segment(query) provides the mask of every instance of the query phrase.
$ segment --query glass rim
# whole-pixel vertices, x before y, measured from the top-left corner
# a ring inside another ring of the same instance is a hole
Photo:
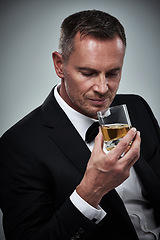
[[[127,121],[131,126],[131,121],[129,116],[128,109],[126,104],[119,104],[121,105],[117,105],[109,107],[105,109],[101,109],[103,110],[97,112],[98,120],[101,121],[103,117],[107,117],[111,114],[111,110],[114,108],[115,109],[121,107],[123,107],[127,120]]]

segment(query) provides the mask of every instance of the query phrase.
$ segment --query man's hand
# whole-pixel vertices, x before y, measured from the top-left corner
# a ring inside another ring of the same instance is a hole
[[[118,145],[107,154],[103,152],[103,139],[101,129],[95,140],[95,144],[90,158],[83,178],[81,182],[76,189],[77,193],[87,202],[91,205],[96,208],[104,195],[110,191],[118,186],[129,177],[130,173],[130,169],[138,159],[140,154],[140,144],[141,140],[140,137],[140,133],[133,127],[119,143]],[[129,147],[130,141],[133,141],[132,145]]]

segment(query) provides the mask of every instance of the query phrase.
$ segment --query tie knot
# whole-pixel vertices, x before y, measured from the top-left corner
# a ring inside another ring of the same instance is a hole
[[[86,133],[85,140],[88,144],[89,143],[93,141],[97,135],[99,131],[99,122],[94,122],[88,129]]]

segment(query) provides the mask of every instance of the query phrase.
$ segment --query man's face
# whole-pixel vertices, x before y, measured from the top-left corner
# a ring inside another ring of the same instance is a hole
[[[110,105],[114,98],[118,89],[121,76],[123,62],[124,56],[124,47],[122,41],[119,37],[115,37],[114,39],[98,40],[90,36],[87,36],[81,39],[78,33],[75,38],[75,46],[74,50],[70,55],[67,64],[63,63],[63,72],[64,76],[62,79],[60,93],[62,98],[73,108],[79,112],[83,114],[93,118],[97,118],[97,111],[107,108]]]

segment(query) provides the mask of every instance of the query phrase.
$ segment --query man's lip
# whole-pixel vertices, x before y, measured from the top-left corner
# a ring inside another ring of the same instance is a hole
[[[104,104],[107,100],[106,98],[104,99],[89,99],[91,102],[97,105],[97,104],[100,105]]]

